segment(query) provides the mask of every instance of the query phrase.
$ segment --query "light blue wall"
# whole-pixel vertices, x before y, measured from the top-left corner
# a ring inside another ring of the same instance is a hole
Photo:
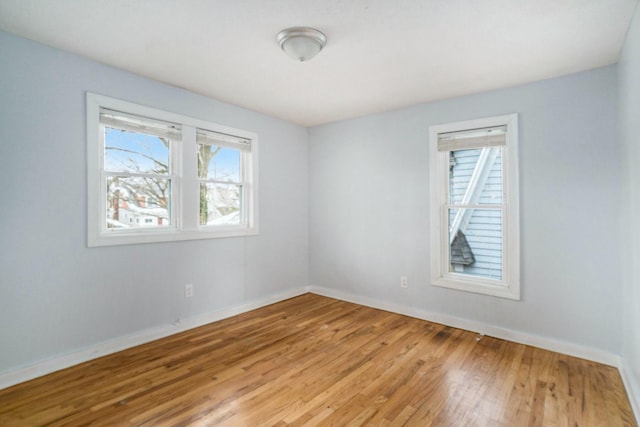
[[[0,218],[0,373],[41,360],[153,327],[171,324],[175,321],[308,285],[308,208],[307,129],[197,95],[4,33],[0,35],[0,196],[2,211]],[[89,91],[258,133],[260,144],[260,236],[253,237],[97,248],[87,249],[85,91]],[[187,301],[183,296],[183,284],[194,283],[195,296]],[[214,69],[209,76],[217,78]]]
[[[624,340],[622,353],[624,366],[627,374],[628,386],[633,389],[632,399],[635,396],[637,416],[640,416],[640,8],[637,8],[622,54],[619,66],[620,78],[620,119],[621,135],[624,163],[624,185],[622,233],[623,239],[623,281],[624,285],[623,302],[623,324]]]
[[[617,68],[612,66],[565,77],[512,88],[442,101],[312,128],[309,132],[310,168],[310,284],[406,307],[449,315],[619,354],[622,343],[619,312],[621,301],[619,232],[621,164],[617,132]],[[430,248],[429,213],[428,129],[430,125],[467,120],[518,112],[520,131],[521,278],[522,301],[514,301],[430,286],[429,265]],[[409,277],[409,289],[401,289],[398,282],[401,274]]]

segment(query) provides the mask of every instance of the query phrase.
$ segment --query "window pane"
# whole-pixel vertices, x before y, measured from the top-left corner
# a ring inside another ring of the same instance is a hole
[[[106,202],[107,214],[107,228],[151,228],[166,227],[171,225],[169,210],[171,181],[170,179],[131,177],[107,177],[107,198]]]
[[[449,160],[450,173],[449,178],[449,192],[450,204],[501,204],[503,191],[502,156],[502,147],[489,147],[484,148],[450,151]]]
[[[200,183],[200,225],[237,225],[241,223],[241,211],[242,189],[241,185],[234,184]]]
[[[149,173],[160,174],[169,174],[169,139],[143,133],[134,132],[107,127],[105,127],[105,159],[104,164],[105,170],[115,172]]]
[[[450,249],[449,253],[450,271],[467,275],[502,280],[502,242],[503,232],[502,209],[449,209],[449,235]]]
[[[201,179],[230,182],[240,182],[240,150],[231,148],[205,144],[198,144],[198,178]]]

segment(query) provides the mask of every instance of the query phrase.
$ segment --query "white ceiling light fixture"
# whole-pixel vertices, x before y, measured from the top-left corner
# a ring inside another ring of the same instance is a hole
[[[320,52],[326,44],[326,36],[318,30],[307,27],[292,27],[279,32],[277,36],[277,40],[282,50],[296,60],[302,62],[310,60]]]

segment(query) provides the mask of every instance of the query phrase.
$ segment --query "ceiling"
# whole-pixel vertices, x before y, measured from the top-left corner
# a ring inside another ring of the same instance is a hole
[[[166,83],[305,126],[312,126],[435,100],[521,84],[616,63],[638,0],[107,0],[0,0],[0,29]],[[323,31],[329,40],[324,50],[309,62],[297,63],[281,51],[274,38],[279,31],[290,26],[311,26]]]

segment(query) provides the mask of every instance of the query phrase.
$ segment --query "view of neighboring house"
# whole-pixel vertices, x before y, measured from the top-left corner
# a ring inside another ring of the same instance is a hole
[[[170,225],[168,210],[164,207],[159,206],[151,200],[148,196],[142,195],[132,195],[127,189],[119,189],[111,201],[107,214],[107,227],[112,228],[154,227],[160,227]]]
[[[500,209],[492,208],[497,204],[502,203],[503,194],[502,175],[502,156],[500,147],[487,147],[487,148],[450,151],[450,168],[449,193],[452,204],[479,205],[484,208],[451,209],[449,215],[449,232],[451,248],[450,255],[451,271],[496,279],[502,279],[502,214]]]
[[[134,194],[132,189],[120,188],[113,192],[107,208],[107,228],[116,228],[161,227],[170,225],[170,220],[168,209],[155,202],[155,198],[142,194]],[[207,221],[205,225],[240,224],[240,194],[237,188],[214,187],[205,189],[205,196],[207,211]]]

